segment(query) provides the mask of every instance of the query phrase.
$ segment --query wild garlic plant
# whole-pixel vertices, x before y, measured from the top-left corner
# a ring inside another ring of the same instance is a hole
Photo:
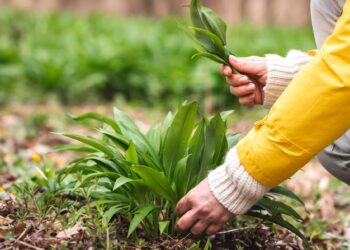
[[[93,201],[93,205],[103,206],[105,210],[103,221],[107,225],[112,218],[125,218],[129,223],[128,237],[138,234],[136,228],[141,227],[144,234],[154,238],[160,234],[175,235],[175,226],[177,219],[175,212],[176,203],[189,191],[207,176],[208,172],[221,164],[224,160],[226,152],[238,142],[239,135],[227,133],[227,119],[233,111],[218,113],[211,117],[204,116],[200,111],[196,102],[187,102],[180,105],[175,113],[169,113],[161,125],[157,124],[150,128],[147,133],[142,133],[133,120],[124,112],[114,108],[114,119],[95,113],[90,113],[80,116],[71,116],[75,121],[96,120],[102,123],[102,128],[98,128],[99,138],[67,133],[62,135],[82,143],[82,146],[70,144],[60,146],[56,150],[72,150],[86,153],[76,159],[60,172],[60,177],[69,183],[66,187],[67,192],[78,192],[82,189],[89,189],[89,196]],[[301,232],[288,221],[299,223],[303,218],[290,206],[276,199],[281,196],[302,205],[304,204],[295,194],[282,187],[272,188],[269,193],[250,210],[246,215],[261,219],[265,222],[279,225],[289,230],[302,238],[307,246],[307,241]]]

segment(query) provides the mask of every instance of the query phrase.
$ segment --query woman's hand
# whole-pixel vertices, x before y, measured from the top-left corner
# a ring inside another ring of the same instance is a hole
[[[263,89],[266,84],[267,76],[267,65],[265,57],[256,57],[256,56],[241,58],[237,58],[231,55],[229,58],[229,61],[233,68],[243,73],[244,75],[237,74],[233,73],[230,67],[222,64],[221,72],[226,78],[227,83],[230,85],[230,92],[234,95],[238,97],[240,104],[245,105],[252,105],[263,104],[264,98],[264,93]]]
[[[235,216],[227,210],[215,197],[212,193],[209,186],[208,179],[205,179],[199,184],[195,187],[185,196],[179,201],[176,207],[176,213],[180,218],[176,225],[176,230],[180,232],[184,232],[190,230],[192,234],[199,235],[204,233],[208,235],[212,235],[216,233],[224,226],[226,222]]]

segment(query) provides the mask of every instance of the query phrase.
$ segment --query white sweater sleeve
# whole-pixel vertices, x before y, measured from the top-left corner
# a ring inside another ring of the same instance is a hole
[[[251,177],[240,162],[235,147],[228,152],[224,163],[221,166],[209,173],[208,177],[210,188],[217,200],[231,212],[236,215],[245,213],[268,192],[269,188],[261,184]]]
[[[312,57],[306,53],[296,50],[291,50],[285,58],[277,55],[271,54],[266,55],[267,63],[267,80],[266,85],[264,89],[265,94],[263,106],[266,108],[271,108],[275,102],[283,92],[291,81],[301,69],[306,64],[310,61]]]

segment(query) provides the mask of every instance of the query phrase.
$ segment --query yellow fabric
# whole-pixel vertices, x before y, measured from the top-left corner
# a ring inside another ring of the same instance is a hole
[[[344,6],[343,14],[338,21],[333,33],[325,42],[322,48],[314,57],[297,75],[274,105],[269,113],[262,121],[258,122],[250,132],[237,146],[237,151],[241,162],[251,176],[262,184],[271,187],[277,185],[292,175],[325,147],[330,144],[350,128],[350,0],[347,0]]]

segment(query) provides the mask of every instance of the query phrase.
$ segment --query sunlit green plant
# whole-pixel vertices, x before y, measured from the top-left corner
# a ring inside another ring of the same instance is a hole
[[[96,204],[105,206],[104,223],[108,224],[112,217],[121,216],[129,221],[128,237],[134,234],[140,224],[144,233],[149,236],[156,236],[163,233],[171,235],[175,235],[175,224],[177,219],[174,211],[176,203],[192,188],[207,176],[208,172],[218,166],[223,162],[226,152],[238,142],[238,134],[227,134],[226,120],[232,112],[219,113],[211,117],[206,117],[199,111],[197,103],[180,104],[175,114],[169,113],[162,124],[151,127],[147,133],[142,133],[130,117],[118,109],[114,109],[114,119],[95,113],[90,113],[72,118],[78,121],[89,119],[100,121],[104,127],[97,130],[101,135],[101,139],[66,133],[62,135],[81,142],[84,146],[68,144],[59,147],[55,150],[72,150],[88,153],[75,160],[66,168],[61,171],[61,177],[70,179],[71,183],[66,187],[67,191],[76,192],[83,188],[88,188],[90,197]],[[295,222],[301,222],[302,218],[293,208],[277,200],[276,196],[282,196],[302,205],[304,204],[295,194],[281,187],[273,189],[246,214],[261,219],[267,222],[277,224],[291,231],[306,241],[302,233],[287,221],[285,217]]]
[[[234,54],[229,51],[227,44],[227,25],[218,14],[213,11],[212,9],[202,6],[202,0],[191,0],[190,9],[190,15],[192,24],[193,25],[189,27],[189,31],[185,29],[185,32],[192,41],[195,49],[199,52],[192,56],[192,59],[199,57],[204,57],[209,59],[215,62],[229,66],[234,72],[241,73],[241,72],[233,68],[229,62],[229,56]]]
[[[213,61],[226,65],[230,65],[228,59],[229,55],[231,54],[227,47],[227,40],[226,35],[227,31],[227,27],[226,23],[222,20],[220,16],[210,9],[201,5],[201,0],[192,0],[190,6],[190,15],[192,24],[186,32],[194,43],[195,48],[199,51],[192,57],[205,57]]]

